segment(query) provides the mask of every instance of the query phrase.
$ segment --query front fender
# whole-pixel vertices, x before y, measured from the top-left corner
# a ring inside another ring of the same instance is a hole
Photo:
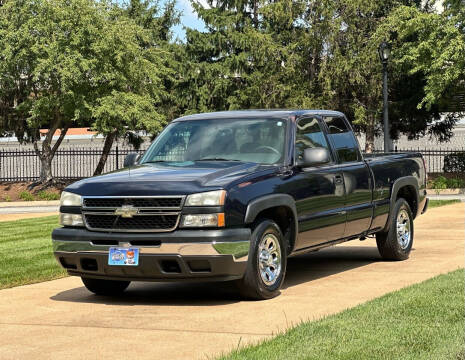
[[[290,240],[291,252],[295,242],[298,232],[298,220],[295,202],[294,198],[292,196],[285,194],[273,194],[260,197],[252,201],[248,204],[245,216],[244,223],[246,224],[250,224],[254,222],[260,212],[271,208],[283,206],[287,208],[292,212],[294,227]]]

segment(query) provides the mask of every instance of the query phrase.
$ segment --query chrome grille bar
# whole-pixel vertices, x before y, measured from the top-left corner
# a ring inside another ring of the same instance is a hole
[[[91,231],[108,232],[169,232],[175,230],[179,223],[181,215],[181,210],[184,204],[185,196],[85,196],[82,200],[82,212],[86,228]],[[130,217],[125,217],[115,214],[115,210],[127,205],[133,206],[138,210],[137,214]],[[135,206],[132,204],[141,204],[146,205],[148,202],[157,205],[164,203],[170,205],[176,204],[176,206]],[[108,205],[113,203],[115,206],[88,206],[92,204],[97,205]]]

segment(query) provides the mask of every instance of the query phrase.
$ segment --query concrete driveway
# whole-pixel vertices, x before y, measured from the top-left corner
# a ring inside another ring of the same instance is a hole
[[[318,319],[436,275],[464,267],[465,211],[464,204],[460,203],[431,210],[416,221],[414,249],[409,260],[402,262],[381,262],[373,240],[356,241],[289,260],[287,279],[281,296],[268,301],[250,302],[240,301],[230,284],[162,284],[150,283],[132,284],[125,295],[117,298],[106,298],[92,295],[83,288],[79,278],[68,278],[0,291],[0,359],[7,359],[121,359],[125,358],[144,359],[210,359],[221,353],[245,344],[258,342],[305,320]]]

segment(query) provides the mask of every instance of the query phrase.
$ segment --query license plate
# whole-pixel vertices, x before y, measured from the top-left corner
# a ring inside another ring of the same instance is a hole
[[[125,266],[137,266],[139,262],[139,248],[116,248],[112,247],[109,252],[108,265]]]

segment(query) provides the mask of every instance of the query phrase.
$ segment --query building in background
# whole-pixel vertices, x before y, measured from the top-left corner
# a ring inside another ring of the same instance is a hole
[[[81,148],[85,148],[102,149],[104,142],[104,136],[93,131],[88,128],[69,128],[60,146],[60,149]],[[33,145],[28,143],[24,144],[20,144],[15,136],[8,137],[0,137],[0,149],[11,150],[15,149],[22,150],[20,149],[28,150],[33,149]],[[120,140],[114,142],[113,147],[119,146],[121,148],[128,149],[132,149],[133,147],[124,141]],[[141,148],[146,148],[150,142],[150,137],[143,133],[141,133],[144,139],[144,143]],[[58,138],[60,134],[60,130],[57,130],[53,137],[52,143],[54,143]],[[46,129],[40,129],[41,139],[44,138],[48,130]]]

